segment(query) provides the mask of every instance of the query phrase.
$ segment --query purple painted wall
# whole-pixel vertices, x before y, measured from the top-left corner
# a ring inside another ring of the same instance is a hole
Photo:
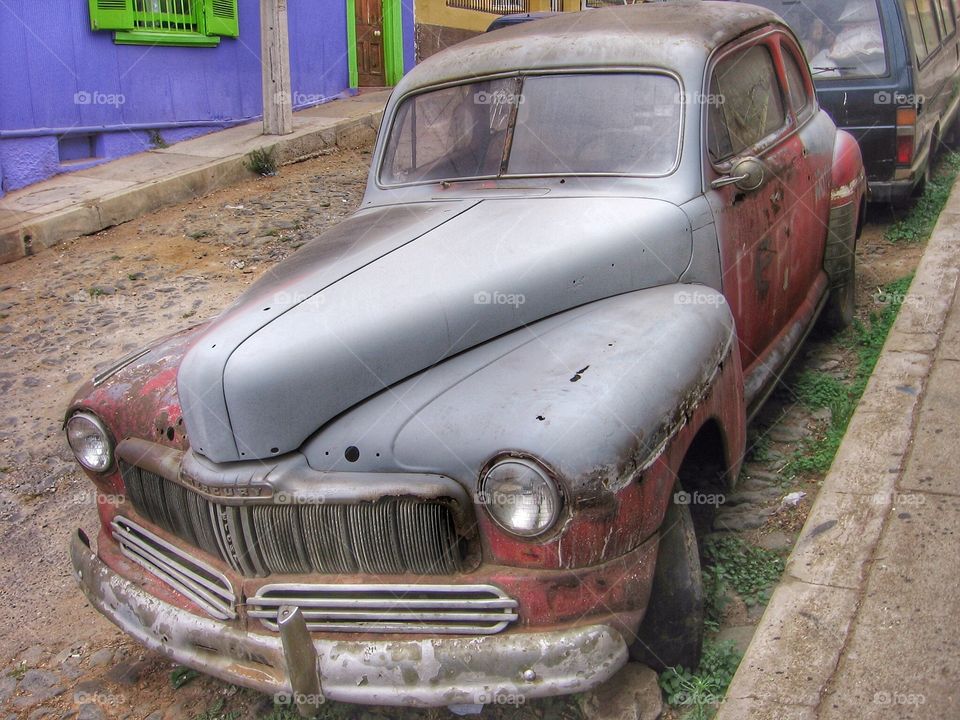
[[[223,38],[217,48],[114,45],[112,31],[90,31],[87,3],[81,0],[3,0],[0,4],[0,195],[56,174],[150,148],[152,144],[149,129],[154,127],[167,144],[226,126],[259,118],[262,113],[258,0],[239,0],[240,38]],[[349,90],[345,0],[293,1],[288,6],[293,100],[297,108],[323,103]],[[407,70],[414,64],[412,0],[403,0],[404,53]]]

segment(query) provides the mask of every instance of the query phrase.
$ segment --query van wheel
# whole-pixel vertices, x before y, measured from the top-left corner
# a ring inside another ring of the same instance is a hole
[[[630,646],[631,657],[659,672],[668,667],[681,666],[688,669],[698,668],[702,650],[704,630],[704,594],[696,535],[689,505],[680,504],[671,499],[661,529],[656,566],[650,600],[636,639]]]

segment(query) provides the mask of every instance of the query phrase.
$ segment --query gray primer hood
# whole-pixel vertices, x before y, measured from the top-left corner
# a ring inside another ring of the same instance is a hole
[[[676,206],[658,200],[606,198],[525,198],[398,206],[359,213],[289,259],[254,286],[200,338],[181,363],[177,384],[192,448],[218,462],[270,457],[294,450],[328,421],[379,391],[463,351],[551,315],[606,297],[678,281],[691,258],[691,235],[688,217]]]

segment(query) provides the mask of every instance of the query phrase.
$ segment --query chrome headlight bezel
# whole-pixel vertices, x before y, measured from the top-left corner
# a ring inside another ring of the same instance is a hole
[[[115,447],[112,436],[100,418],[92,412],[82,410],[73,413],[67,420],[64,425],[67,441],[78,463],[84,468],[94,473],[101,474],[108,472],[114,465],[114,453]],[[84,447],[83,443],[92,439],[98,439],[105,451],[100,453],[102,460],[94,461],[84,452],[91,447]]]
[[[481,474],[478,487],[478,498],[489,516],[498,527],[518,537],[526,539],[538,538],[550,532],[556,525],[561,516],[564,504],[561,486],[551,471],[541,463],[531,458],[517,455],[500,456],[489,463]],[[537,515],[545,514],[533,524],[523,525],[510,521],[510,512],[521,506],[509,485],[525,482],[527,488],[533,488],[531,481],[537,483],[536,487],[543,492]]]

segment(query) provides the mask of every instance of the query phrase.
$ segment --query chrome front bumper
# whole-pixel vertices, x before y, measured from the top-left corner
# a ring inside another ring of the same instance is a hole
[[[141,644],[178,662],[229,682],[302,701],[326,698],[353,703],[411,706],[474,705],[587,691],[608,679],[628,660],[627,645],[620,633],[605,624],[534,633],[509,632],[496,635],[394,640],[337,640],[313,638],[295,618],[280,635],[248,633],[163,602],[113,571],[91,550],[87,537],[77,530],[71,539],[70,554],[79,584],[94,607]]]

